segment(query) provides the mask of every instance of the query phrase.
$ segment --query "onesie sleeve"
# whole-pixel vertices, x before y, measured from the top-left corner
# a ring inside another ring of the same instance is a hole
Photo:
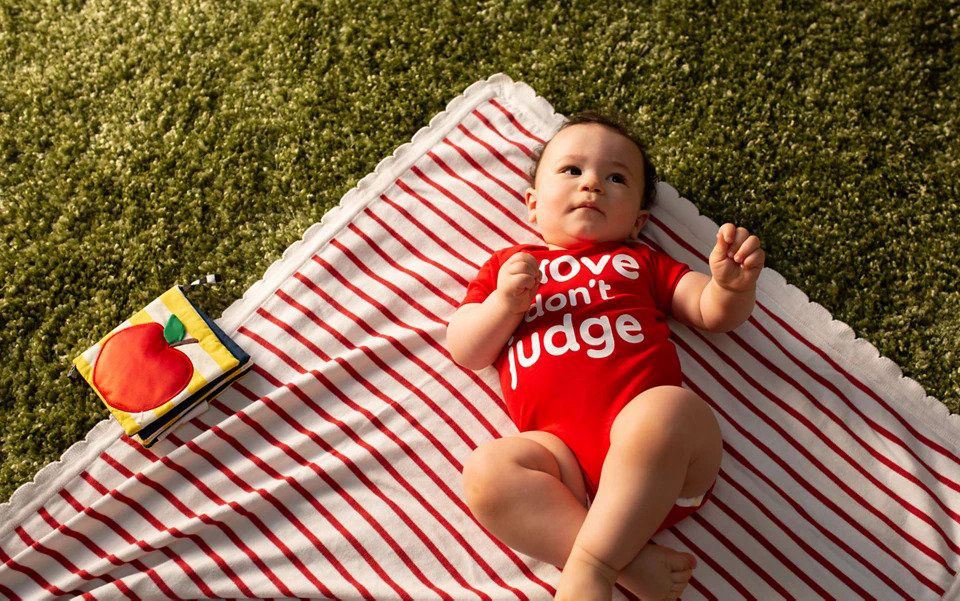
[[[687,264],[676,260],[662,252],[650,249],[652,274],[653,295],[657,308],[666,315],[671,315],[672,298],[676,287],[682,277],[692,270]]]
[[[496,251],[480,269],[478,273],[475,277],[469,284],[464,298],[458,307],[466,304],[483,302],[492,291],[496,289],[498,273],[504,259],[504,251]]]

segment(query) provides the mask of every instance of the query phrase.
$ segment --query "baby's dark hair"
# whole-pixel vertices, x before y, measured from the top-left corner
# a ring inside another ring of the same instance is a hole
[[[568,119],[560,128],[557,133],[570,126],[581,124],[599,124],[611,129],[633,142],[641,152],[644,172],[644,186],[641,198],[641,210],[648,210],[656,200],[656,184],[658,178],[655,166],[650,162],[646,148],[642,141],[617,119],[598,113],[588,111],[578,113]],[[544,151],[549,141],[536,150],[534,156],[534,163],[528,174],[532,186],[535,181],[536,174]]]

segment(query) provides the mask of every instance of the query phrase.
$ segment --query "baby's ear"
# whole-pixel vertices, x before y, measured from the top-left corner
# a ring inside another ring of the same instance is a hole
[[[529,186],[525,191],[524,198],[528,211],[528,220],[532,223],[536,223],[536,217],[535,213],[537,200],[536,195],[536,190]]]
[[[631,233],[632,235],[632,239],[639,239],[639,234],[649,217],[651,211],[641,210],[638,214],[638,216],[633,229]]]

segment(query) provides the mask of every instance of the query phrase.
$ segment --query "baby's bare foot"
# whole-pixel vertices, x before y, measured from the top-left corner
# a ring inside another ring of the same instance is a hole
[[[665,601],[679,598],[691,578],[693,569],[696,565],[695,557],[687,553],[682,553],[656,544],[648,543],[639,554],[620,574],[620,583],[644,601]]]
[[[618,573],[585,551],[574,546],[562,571],[554,601],[611,601],[615,582],[617,581]]]

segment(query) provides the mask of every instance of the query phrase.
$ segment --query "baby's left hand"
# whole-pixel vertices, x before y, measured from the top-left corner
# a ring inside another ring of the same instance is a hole
[[[726,223],[718,229],[716,244],[709,258],[709,262],[712,274],[718,285],[725,289],[735,292],[743,292],[753,288],[764,265],[765,254],[761,248],[759,239],[744,228],[737,228],[731,223]]]

